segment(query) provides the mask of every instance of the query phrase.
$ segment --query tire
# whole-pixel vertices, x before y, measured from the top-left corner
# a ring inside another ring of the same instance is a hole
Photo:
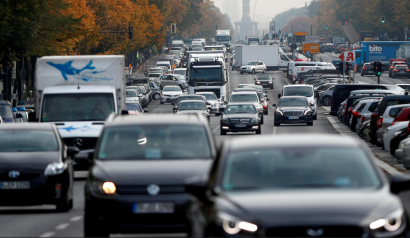
[[[255,69],[253,69],[252,72],[252,74],[255,74]]]
[[[275,121],[277,120],[275,118],[274,126],[280,126],[280,123]]]
[[[59,212],[67,212],[73,208],[73,201],[71,198],[69,201],[67,195],[64,199],[56,204],[56,211]]]
[[[265,68],[262,73],[265,74],[266,72]]]
[[[220,135],[225,135],[228,133],[222,129],[222,126],[220,129]]]
[[[392,78],[395,78],[394,74],[393,76],[392,74]]]
[[[264,115],[268,115],[268,108],[265,113],[264,111]]]
[[[313,120],[317,120],[317,113],[313,116]],[[312,121],[312,123],[313,123],[313,122]]]
[[[311,122],[307,122],[307,126],[313,126],[313,121]]]
[[[240,72],[241,76],[243,73],[244,72]]]
[[[261,127],[260,125],[257,131],[256,129],[256,134],[261,134]]]
[[[182,85],[178,85],[181,89],[182,93],[184,90]]]
[[[164,102],[160,101],[160,104],[164,104]]]
[[[362,74],[361,72],[361,76],[364,76],[363,72]]]
[[[322,105],[326,106],[330,106],[331,102],[331,97],[329,96],[325,96],[322,100]]]
[[[273,85],[272,87],[271,85],[270,89],[274,89]]]
[[[96,216],[92,216],[86,213],[85,211],[84,218],[84,237],[109,237],[109,232],[105,231],[103,226],[98,222],[98,217]]]
[[[264,116],[262,114],[261,120],[261,124],[264,124]]]
[[[153,96],[154,100],[159,100],[160,98],[160,94],[154,94],[154,98]]]

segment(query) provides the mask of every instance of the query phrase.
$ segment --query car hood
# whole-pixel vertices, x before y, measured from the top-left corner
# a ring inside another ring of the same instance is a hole
[[[297,110],[301,110],[303,111],[309,109],[306,107],[278,107],[278,110],[288,111]]]
[[[229,119],[233,118],[238,119],[238,118],[241,119],[253,119],[258,117],[258,114],[254,114],[242,113],[238,113],[234,114],[224,114],[224,118],[228,118]]]
[[[16,152],[18,153],[10,152],[5,153],[3,152],[0,153],[0,173],[3,173],[4,171],[15,170],[20,171],[20,172],[29,170],[30,171],[44,171],[48,164],[53,163],[58,161],[60,157],[60,152],[56,151],[54,152]]]
[[[183,110],[181,111],[177,111],[177,114],[195,114],[199,112],[200,113],[205,113],[209,114],[208,113],[207,111],[199,110]]]
[[[371,222],[384,217],[402,207],[399,198],[391,194],[387,187],[375,190],[332,190],[328,189],[324,190],[308,190],[265,192],[233,192],[226,194],[226,201],[230,201],[230,204],[234,204],[234,210],[239,211],[240,219],[247,219],[247,221],[252,222],[265,227],[279,226],[304,225],[355,225],[368,226]]]
[[[164,185],[183,184],[186,179],[196,176],[201,176],[207,174],[213,160],[209,159],[188,159],[184,160],[157,160],[121,161],[96,161],[95,164],[92,168],[92,175],[100,179],[111,181],[117,184],[126,185],[145,185],[153,183],[160,185]]]

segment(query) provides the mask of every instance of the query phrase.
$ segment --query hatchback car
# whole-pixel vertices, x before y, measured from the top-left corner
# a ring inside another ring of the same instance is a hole
[[[409,232],[407,211],[398,194],[410,188],[410,177],[402,175],[392,175],[390,181],[375,162],[375,157],[366,145],[349,137],[321,135],[317,136],[307,135],[285,136],[278,137],[266,136],[233,138],[232,140],[224,140],[219,153],[207,178],[191,178],[185,185],[187,191],[194,195],[187,213],[189,221],[193,229],[190,235],[194,237],[210,236],[215,237],[306,237],[319,236],[330,237],[337,236],[348,237],[381,237],[404,236]]]
[[[0,172],[0,206],[27,206],[49,204],[56,205],[57,211],[66,212],[73,208],[73,194],[74,172],[71,157],[80,151],[77,148],[65,146],[60,137],[55,125],[51,123],[34,124],[16,124],[12,125],[2,124],[0,127],[0,163],[2,164]]]
[[[227,106],[221,118],[220,125],[220,134],[225,135],[229,132],[245,132],[249,131],[253,132],[254,130],[257,134],[261,134],[261,113],[256,110],[255,106],[251,103],[231,103],[227,105]]]
[[[392,70],[392,78],[397,78],[401,77],[410,78],[410,70],[408,66],[407,65],[403,65],[399,64],[395,66],[394,70]]]
[[[370,75],[375,76],[375,73],[373,63],[365,63],[363,66],[361,73],[361,76]]]
[[[93,160],[86,183],[85,188],[84,237],[107,237],[111,233],[149,233],[190,232],[191,228],[186,219],[186,211],[191,196],[184,190],[184,180],[194,176],[203,176],[208,173],[211,164],[216,155],[216,148],[211,129],[203,116],[198,114],[190,115],[173,115],[168,116],[148,115],[135,120],[133,116],[110,116],[105,123],[101,136],[96,148]]]

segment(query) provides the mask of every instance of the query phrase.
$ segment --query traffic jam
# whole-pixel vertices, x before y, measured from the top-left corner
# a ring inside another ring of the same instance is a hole
[[[257,17],[250,18],[252,0],[242,0],[242,20],[231,23],[229,10],[225,6],[222,14],[217,2],[205,1],[201,4],[185,3],[200,8],[210,22],[195,23],[195,29],[206,28],[212,21],[211,33],[183,33],[172,20],[169,29],[164,31],[164,41],[143,50],[133,51],[117,50],[120,44],[110,46],[111,50],[101,53],[96,46],[105,47],[109,40],[93,46],[91,38],[82,38],[71,42],[78,53],[45,51],[33,60],[14,58],[15,65],[8,68],[1,64],[0,137],[0,216],[2,235],[9,237],[108,237],[112,236],[256,237],[399,237],[410,236],[410,80],[410,54],[407,36],[383,34],[374,30],[364,31],[362,26],[354,22],[341,20],[339,30],[332,30],[331,22],[320,25],[323,29],[298,26],[294,29],[274,18],[263,35],[258,28]],[[128,2],[135,7],[146,5],[145,12],[164,14],[164,19],[176,9],[165,5],[160,8],[153,7],[156,3]],[[298,9],[310,19],[321,20],[307,16],[319,14],[326,0],[308,2]],[[98,33],[128,34],[127,45],[135,39],[132,25],[125,31],[102,31]],[[227,25],[213,26],[218,14],[226,17]],[[150,29],[140,28],[154,37],[154,22]],[[76,7],[71,3],[66,6],[69,11],[77,12]],[[195,10],[184,6],[180,13]],[[33,76],[32,83],[22,80]],[[387,24],[383,14],[380,24]],[[295,7],[284,12],[290,15]]]

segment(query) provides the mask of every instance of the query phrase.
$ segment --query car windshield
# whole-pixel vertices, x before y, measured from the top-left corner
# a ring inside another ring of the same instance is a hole
[[[177,75],[173,75],[179,80],[181,80],[185,81],[186,79],[186,77],[182,75],[178,74]]]
[[[206,109],[205,104],[202,102],[190,102],[185,101],[181,102],[178,108],[178,110],[200,110],[205,111]]]
[[[254,149],[243,151],[232,152],[228,155],[224,169],[222,181],[222,188],[224,191],[247,190],[309,189],[374,189],[381,186],[381,182],[366,154],[361,150],[357,148],[331,147],[304,147],[299,145],[298,147],[291,146],[283,148],[259,149]]]
[[[163,74],[159,73],[151,73],[147,76],[149,77],[153,77],[157,78],[161,76]]]
[[[285,87],[284,90],[284,95],[282,96],[300,96],[311,97],[313,94],[313,89],[310,87]]]
[[[158,66],[162,66],[169,67],[169,64],[166,64],[160,63],[156,65]]]
[[[245,65],[255,65],[257,63],[255,62],[249,62]]]
[[[190,82],[213,82],[220,83],[223,79],[223,70],[220,68],[195,68],[190,70]]]
[[[126,104],[126,110],[132,111],[136,111],[141,112],[142,110],[140,106],[138,105],[140,104],[131,103],[133,104],[128,103],[130,104]]]
[[[132,97],[137,97],[137,94],[135,90],[126,90],[126,96],[127,98]]]
[[[126,88],[131,88],[135,90],[140,94],[142,94],[142,92],[141,88],[137,87],[139,86],[134,86],[132,87],[128,87]]]
[[[41,116],[41,121],[44,122],[73,121],[105,121],[108,116],[115,111],[114,102],[114,95],[111,93],[75,93],[71,94],[44,94]],[[70,131],[79,129],[72,126],[64,126],[58,128],[61,130],[65,130]]]
[[[258,102],[258,98],[256,94],[233,94],[232,96],[231,94],[230,102]]]
[[[225,114],[234,114],[239,113],[252,114],[256,114],[256,110],[254,106],[255,105],[228,105],[225,110]]]
[[[305,98],[281,98],[278,104],[279,107],[307,107],[307,102]]]
[[[180,96],[178,97],[177,102],[178,104],[183,101],[190,100],[203,100],[202,96],[196,95],[198,96],[182,96],[182,97]]]
[[[174,92],[181,91],[181,88],[177,87],[166,87],[162,90],[165,92]]]
[[[0,116],[3,118],[11,118],[13,117],[12,112],[11,106],[6,104],[0,104]]]
[[[262,75],[260,75],[260,77],[259,75],[257,79],[260,80],[269,80],[272,78],[270,76]]]
[[[217,100],[216,96],[213,94],[199,94],[205,97],[207,101],[208,100]]]
[[[386,90],[393,90],[394,91],[401,92],[404,90],[400,87],[395,85],[386,85]]]
[[[174,74],[183,75],[185,76],[186,74],[186,70],[176,70],[175,68],[174,73]]]
[[[0,152],[37,152],[54,151],[58,151],[59,146],[57,141],[57,137],[53,131],[43,130],[37,130],[33,129],[27,130],[9,130],[0,130]]]
[[[103,160],[165,160],[188,159],[196,159],[211,158],[211,149],[208,137],[204,126],[177,125],[152,125],[128,126],[109,127],[102,132],[101,139],[101,144],[98,149],[97,154],[98,159]]]

